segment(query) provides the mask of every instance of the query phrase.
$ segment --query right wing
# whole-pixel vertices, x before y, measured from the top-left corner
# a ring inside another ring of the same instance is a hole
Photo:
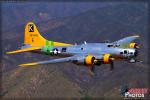
[[[129,44],[141,36],[135,35],[133,36],[126,37],[117,41],[113,42],[113,44],[119,44],[121,46],[119,47],[128,48],[129,46]]]
[[[18,66],[25,67],[36,65],[48,64],[53,63],[57,63],[66,62],[70,62],[76,60],[78,58],[75,56],[71,56],[73,57],[69,57],[63,58],[55,59],[44,61],[35,62],[23,64],[22,64]]]

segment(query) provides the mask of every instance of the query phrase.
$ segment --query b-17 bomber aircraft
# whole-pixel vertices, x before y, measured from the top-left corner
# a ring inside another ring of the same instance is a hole
[[[51,56],[51,55],[62,56],[60,57],[62,58],[36,62],[18,65],[22,67],[27,67],[29,66],[47,64],[54,63],[71,62],[78,65],[84,65],[88,67],[90,73],[94,74],[95,65],[96,66],[98,66],[104,64],[110,64],[110,70],[113,70],[114,68],[114,63],[112,63],[116,60],[122,60],[134,63],[139,61],[136,59],[139,53],[138,52],[138,48],[139,48],[138,44],[133,41],[138,38],[140,37],[137,35],[126,37],[117,41],[113,42],[95,43],[88,43],[84,42],[83,44],[76,45],[78,44],[70,44],[58,42],[50,41],[43,38],[40,34],[37,28],[33,22],[28,22],[26,26],[25,26],[24,45],[20,48],[22,49],[14,51],[8,52],[6,53],[8,54],[12,54],[24,52],[39,52],[44,53]],[[61,57],[64,56],[64,58]]]

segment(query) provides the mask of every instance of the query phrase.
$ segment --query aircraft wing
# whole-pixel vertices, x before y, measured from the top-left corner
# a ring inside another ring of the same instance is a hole
[[[121,48],[122,47],[128,47],[130,43],[134,41],[135,40],[141,36],[135,35],[133,36],[126,37],[117,41],[113,42],[115,44],[119,44]]]
[[[30,51],[37,50],[41,49],[41,47],[28,47],[30,48],[25,48],[18,50],[7,52],[5,53],[8,54],[13,54],[22,52],[26,52]]]
[[[73,61],[78,58],[75,56],[71,56],[73,57],[68,57],[64,58],[54,59],[45,61],[41,61],[37,62],[29,63],[19,65],[19,66],[24,67],[26,67],[36,65],[48,64],[52,63],[56,63],[69,62]]]

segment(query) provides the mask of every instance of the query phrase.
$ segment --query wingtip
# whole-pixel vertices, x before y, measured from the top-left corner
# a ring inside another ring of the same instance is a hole
[[[21,64],[17,66],[21,67],[25,67],[24,66],[23,64]]]
[[[27,67],[29,65],[24,64],[21,64],[17,66],[23,67]]]
[[[7,54],[9,54],[9,52],[4,53]]]
[[[137,35],[133,35],[133,37],[135,37],[139,38],[141,36]]]
[[[6,52],[6,54],[11,54],[11,52]]]
[[[37,65],[39,63],[29,63],[25,64],[21,64],[17,66],[23,67],[27,67]]]
[[[11,52],[6,52],[6,54],[15,54],[17,52],[13,51],[9,51]]]

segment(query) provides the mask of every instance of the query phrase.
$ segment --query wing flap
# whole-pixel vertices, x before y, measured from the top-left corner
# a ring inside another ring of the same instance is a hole
[[[41,49],[41,47],[31,47],[29,48],[25,48],[18,50],[7,52],[5,53],[8,54],[13,54],[17,53],[26,52],[30,51],[37,50]]]

